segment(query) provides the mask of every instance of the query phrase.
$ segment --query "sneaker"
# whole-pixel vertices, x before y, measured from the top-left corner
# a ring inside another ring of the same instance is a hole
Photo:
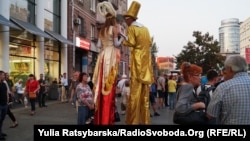
[[[154,116],[160,116],[160,114],[156,112],[155,111]]]
[[[90,118],[84,123],[86,124],[90,124],[91,122],[91,118]]]

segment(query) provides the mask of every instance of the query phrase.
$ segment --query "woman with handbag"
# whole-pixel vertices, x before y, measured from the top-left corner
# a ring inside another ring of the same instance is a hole
[[[30,74],[29,77],[28,81],[26,82],[26,86],[25,90],[26,94],[28,97],[30,101],[31,107],[31,111],[30,115],[33,116],[35,113],[35,105],[37,94],[40,88],[39,82],[36,80],[34,75],[32,74]]]
[[[184,82],[178,90],[177,93],[177,101],[175,109],[174,118],[173,116],[174,123],[179,124],[206,124],[206,118],[204,108],[205,110],[205,105],[203,102],[199,102],[196,97],[196,95],[195,88],[196,88],[200,85],[201,79],[202,68],[194,64],[191,64],[187,62],[183,62],[181,66],[181,71],[183,75]]]

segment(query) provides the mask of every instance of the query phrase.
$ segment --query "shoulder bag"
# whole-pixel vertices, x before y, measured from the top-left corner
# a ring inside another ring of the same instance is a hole
[[[173,122],[177,124],[187,125],[202,124],[207,124],[207,119],[205,110],[195,110],[197,111],[192,111],[186,114],[182,114],[177,112],[176,110],[174,113],[173,118]],[[197,96],[194,92],[195,98],[197,98]],[[177,95],[177,99],[178,101],[179,94]]]

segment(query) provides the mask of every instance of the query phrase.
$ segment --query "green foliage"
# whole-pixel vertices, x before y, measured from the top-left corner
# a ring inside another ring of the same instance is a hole
[[[190,41],[184,46],[182,51],[181,52],[181,53],[174,57],[177,59],[175,61],[176,65],[176,69],[179,69],[181,64],[184,62],[188,62],[201,66],[203,69],[203,74],[205,74],[208,70],[213,68],[218,70],[217,64],[218,64],[223,67],[223,63],[225,59],[226,58],[219,53],[220,51],[219,43],[216,39],[214,42],[213,36],[210,36],[209,33],[207,33],[203,35],[202,34],[200,31],[194,31],[192,36],[196,38],[194,42],[190,42]]]
[[[154,43],[154,39],[152,36],[151,41],[152,39],[151,53],[152,65],[154,73],[156,76],[158,69],[158,67],[156,63],[156,56],[157,58],[156,54],[158,53],[158,48],[155,42]]]

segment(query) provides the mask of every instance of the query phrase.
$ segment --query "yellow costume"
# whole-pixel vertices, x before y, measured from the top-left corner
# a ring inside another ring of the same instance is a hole
[[[126,113],[126,124],[130,125],[141,124],[150,124],[150,120],[149,97],[149,84],[153,84],[153,72],[151,64],[151,49],[152,41],[148,29],[142,25],[134,21],[131,25],[128,26],[127,31],[127,40],[124,40],[123,43],[124,46],[130,47],[130,69],[131,73],[130,86],[130,97],[128,101],[127,109]],[[128,16],[132,17],[137,20],[136,16],[141,5],[137,2],[133,2],[125,17]]]

